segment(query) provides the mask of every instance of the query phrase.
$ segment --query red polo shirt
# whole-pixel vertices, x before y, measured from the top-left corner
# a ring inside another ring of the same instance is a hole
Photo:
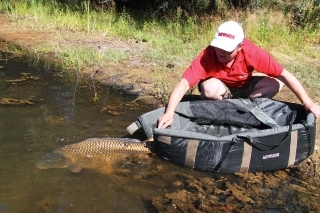
[[[216,54],[213,47],[209,46],[198,55],[192,62],[189,68],[186,69],[182,77],[188,81],[190,87],[192,87],[198,83],[199,81],[207,78],[212,77],[216,78],[224,82],[227,86],[235,88],[240,87],[249,81],[252,76],[254,70],[259,72],[264,73],[270,76],[275,77],[279,76],[283,70],[283,67],[272,57],[265,51],[246,39],[244,39],[242,49],[238,52],[235,60],[231,68],[225,67],[222,63],[218,61]]]

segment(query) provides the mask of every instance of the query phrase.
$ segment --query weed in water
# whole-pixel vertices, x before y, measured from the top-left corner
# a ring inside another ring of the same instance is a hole
[[[170,93],[170,89],[171,89],[168,84],[168,81],[166,73],[166,70],[163,66],[160,70],[155,64],[154,69],[154,71],[156,80],[157,92],[158,94],[156,95],[160,98],[163,103],[167,103],[167,102],[169,99]]]

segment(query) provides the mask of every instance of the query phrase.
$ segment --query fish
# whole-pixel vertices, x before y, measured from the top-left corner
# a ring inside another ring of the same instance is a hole
[[[62,168],[66,168],[72,172],[78,173],[85,169],[97,170],[103,173],[109,173],[113,170],[112,165],[127,158],[145,154],[148,155],[151,151],[148,139],[142,142],[140,140],[128,138],[91,138],[80,142],[63,146],[56,149],[45,156],[36,163],[36,168],[41,169]]]

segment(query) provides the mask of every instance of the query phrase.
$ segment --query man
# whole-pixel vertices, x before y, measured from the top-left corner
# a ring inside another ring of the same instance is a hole
[[[170,96],[169,102],[167,106],[165,114],[160,117],[158,121],[158,128],[165,128],[171,125],[173,120],[174,111],[177,106],[187,91],[198,83],[198,87],[201,94],[202,99],[210,99],[221,100],[227,98],[254,98],[263,97],[272,98],[283,88],[284,84],[297,96],[306,109],[314,113],[318,119],[320,116],[320,106],[312,101],[301,84],[294,75],[285,69],[273,58],[268,53],[246,39],[242,28],[236,21],[228,21],[219,26],[210,45],[195,58],[188,69],[184,73],[181,79],[174,88]],[[263,73],[263,75],[255,76],[252,75],[254,70]]]

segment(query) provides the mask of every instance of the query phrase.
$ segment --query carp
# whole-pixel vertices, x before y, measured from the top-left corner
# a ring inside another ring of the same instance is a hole
[[[138,155],[151,153],[151,149],[147,147],[150,140],[147,140],[142,142],[136,139],[122,138],[92,138],[80,142],[64,146],[56,149],[42,158],[42,159],[35,164],[38,169],[61,168],[66,168],[73,172],[78,173],[84,168],[88,169],[97,170],[103,173],[108,173],[112,170],[111,166],[116,163],[128,157],[138,156]]]

